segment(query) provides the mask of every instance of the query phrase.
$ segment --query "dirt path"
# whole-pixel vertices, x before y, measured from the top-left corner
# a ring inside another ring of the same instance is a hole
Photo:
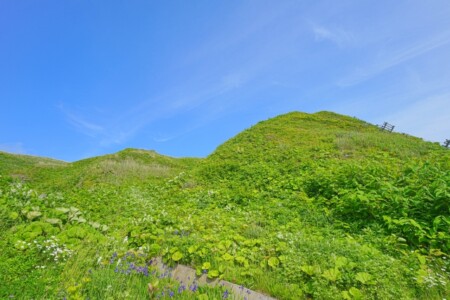
[[[174,268],[170,268],[163,263],[161,258],[157,258],[153,260],[152,265],[158,268],[160,272],[166,276],[176,280],[181,283],[187,287],[191,286],[196,284],[201,286],[204,285],[214,286],[221,285],[229,289],[233,296],[234,297],[230,299],[259,300],[276,300],[276,298],[271,297],[261,293],[250,290],[242,286],[226,281],[218,279],[213,279],[215,280],[208,279],[206,274],[199,276],[196,275],[196,270],[192,268],[182,265],[178,265]]]

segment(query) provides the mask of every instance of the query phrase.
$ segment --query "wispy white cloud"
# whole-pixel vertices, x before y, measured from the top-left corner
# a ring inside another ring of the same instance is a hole
[[[355,85],[372,78],[396,66],[422,55],[426,53],[450,43],[450,30],[436,35],[426,40],[421,40],[413,44],[409,44],[398,48],[388,52],[388,54],[377,55],[371,63],[365,66],[360,66],[349,75],[337,82],[337,85],[341,87],[347,87]]]
[[[181,86],[147,101],[144,101],[136,105],[119,118],[118,122],[124,130],[123,135],[120,140],[124,142],[145,128],[150,127],[165,119],[177,118],[187,114],[192,115],[198,115],[194,120],[190,119],[190,124],[180,124],[169,133],[159,134],[153,137],[153,141],[159,143],[164,143],[180,137],[199,128],[206,125],[211,121],[218,117],[223,111],[220,105],[216,105],[218,100],[224,95],[242,87],[248,80],[236,72],[235,74],[225,76],[210,86],[201,88],[195,91],[186,86]],[[103,139],[103,144],[108,145],[116,135],[112,135]],[[208,113],[197,114],[203,111],[207,111]]]
[[[165,142],[181,136],[206,124],[224,112],[215,110],[214,106],[220,106],[225,102],[227,107],[236,98],[231,99],[228,95],[251,84],[266,68],[270,67],[289,51],[295,52],[292,48],[286,49],[282,47],[295,39],[297,32],[284,28],[277,28],[271,24],[279,24],[278,20],[291,11],[292,3],[288,3],[271,10],[255,10],[254,5],[244,5],[243,9],[238,10],[234,18],[235,22],[231,22],[220,32],[213,34],[201,45],[191,51],[187,50],[177,63],[181,70],[187,68],[192,71],[184,81],[168,89],[163,89],[148,99],[134,104],[126,111],[114,117],[112,122],[98,125],[102,130],[96,131],[95,127],[91,131],[100,137],[100,145],[105,146],[123,143],[132,138],[139,132],[163,120],[187,114],[193,114],[208,107],[209,111],[206,118],[196,118],[187,130],[185,126],[177,128],[176,132],[153,138],[157,142]],[[246,55],[238,55],[234,56],[230,53],[236,53],[237,49],[243,52],[248,52],[248,60]],[[207,73],[197,70],[202,70],[207,66]],[[270,38],[271,43],[265,42]],[[271,36],[266,36],[269,31]]]
[[[91,137],[93,137],[97,136],[103,132],[104,132],[104,128],[101,126],[92,122],[88,121],[82,116],[68,109],[62,104],[58,106],[61,111],[62,111],[66,118],[69,123],[82,133]]]
[[[450,92],[447,93],[430,96],[407,106],[403,109],[387,116],[386,119],[393,123],[397,127],[400,132],[405,132],[425,139],[429,141],[438,142],[442,142],[446,139],[450,138],[450,124],[449,120],[450,112]]]
[[[292,13],[297,5],[296,1],[285,1],[272,5],[268,3],[251,2],[241,2],[238,9],[232,14],[228,16],[229,20],[222,28],[206,39],[192,51],[184,52],[184,57],[180,62],[181,65],[187,65],[213,57],[220,56],[227,54],[232,49],[238,48],[245,51],[243,44],[245,44],[250,40],[255,41],[254,45],[258,45],[260,41],[253,39],[256,37],[273,32],[279,24],[296,26],[293,24],[289,24],[289,19],[297,19],[297,14],[295,18],[286,18],[286,14]],[[279,32],[279,34],[270,38],[277,39],[283,38],[289,30],[283,30],[284,35]],[[271,45],[277,44],[274,40]],[[264,49],[259,49],[260,52]]]
[[[316,41],[320,42],[321,41],[331,41],[339,47],[343,47],[348,46],[354,44],[355,38],[352,33],[348,31],[341,28],[331,28],[323,26],[317,25],[312,25],[312,30]]]
[[[60,104],[58,107],[64,116],[67,122],[77,131],[91,138],[98,148],[107,148],[112,145],[120,145],[127,141],[131,134],[126,122],[122,123],[115,123],[114,120],[117,120],[117,116],[110,115],[106,118],[99,112],[93,109],[87,109],[85,108],[81,109],[67,108],[64,104]],[[92,153],[96,153],[99,151],[95,150],[91,150]],[[90,121],[94,119],[97,121]]]
[[[81,110],[69,109],[62,104],[59,106],[60,110],[64,115],[67,122],[80,132],[94,139],[98,146],[103,148],[107,148],[113,145],[121,145],[127,142],[146,127],[153,125],[162,120],[179,116],[187,113],[191,113],[214,101],[219,97],[227,93],[240,88],[245,84],[247,79],[241,74],[238,72],[223,76],[216,81],[209,85],[202,85],[196,90],[187,84],[180,85],[144,101],[131,105],[128,110],[118,114],[105,117],[96,111],[85,109]],[[189,132],[201,126],[205,125],[205,118],[199,118],[192,125],[180,127],[177,132],[166,135],[154,137],[153,140],[160,143],[169,141]],[[209,121],[214,114],[212,113],[208,115]],[[94,118],[97,121],[87,121]],[[85,111],[89,111],[89,118]]]
[[[88,134],[93,136],[97,134],[102,132],[104,130],[102,126],[89,122],[85,120],[81,117],[73,114],[68,114],[69,121],[75,126],[83,131],[88,133]]]
[[[227,90],[241,87],[246,82],[245,78],[243,78],[242,74],[238,73],[232,73],[227,75],[222,78],[222,84],[224,89]]]
[[[25,148],[23,143],[19,142],[14,142],[16,143],[4,143],[0,144],[0,151],[2,151],[10,153],[22,154],[26,154],[27,152]]]
[[[158,135],[158,137],[154,137],[153,140],[154,141],[158,143],[164,143],[169,141],[173,139],[174,138],[176,137],[174,136],[166,136]]]

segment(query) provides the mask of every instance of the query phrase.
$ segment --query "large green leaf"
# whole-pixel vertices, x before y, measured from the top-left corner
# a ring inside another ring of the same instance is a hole
[[[299,268],[308,275],[310,276],[314,275],[315,271],[315,267],[310,265],[304,265]]]
[[[225,253],[222,257],[224,260],[228,261],[233,260],[234,256],[230,255],[229,253]]]
[[[341,278],[341,273],[337,268],[333,268],[325,271],[323,271],[325,272],[321,275],[325,278],[330,281],[334,282]]]
[[[209,270],[211,266],[211,263],[209,262],[204,262],[202,265],[202,269],[205,270]]]
[[[268,265],[273,268],[277,268],[280,263],[279,259],[276,257],[270,257],[268,260]]]
[[[373,284],[373,280],[372,282],[373,277],[369,273],[363,272],[358,272],[355,277],[355,279],[363,284]]]
[[[172,254],[172,260],[176,262],[177,262],[183,258],[183,254],[179,251],[176,251],[176,252]]]
[[[39,211],[30,211],[32,212],[28,212],[27,215],[27,219],[29,220],[33,220],[41,216],[43,214]]]

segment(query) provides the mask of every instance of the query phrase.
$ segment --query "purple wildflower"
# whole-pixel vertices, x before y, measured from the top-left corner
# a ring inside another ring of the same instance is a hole
[[[117,252],[114,252],[111,257],[110,262],[110,264],[113,264],[115,260],[115,259],[117,256]]]
[[[198,286],[195,282],[194,284],[190,285],[189,289],[193,292],[196,292],[198,288]]]

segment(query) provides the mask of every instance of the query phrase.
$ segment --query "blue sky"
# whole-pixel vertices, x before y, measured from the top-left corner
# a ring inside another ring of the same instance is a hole
[[[51,157],[68,161],[115,152],[128,147],[151,149],[169,156],[207,156],[220,144],[259,121],[290,111],[312,112],[327,110],[357,117],[375,124],[387,121],[395,125],[397,130],[437,142],[450,138],[450,4],[447,0],[413,1],[358,0],[350,1],[277,1],[234,1],[185,0],[173,1],[92,1],[2,0],[0,4],[0,150],[11,152]]]

